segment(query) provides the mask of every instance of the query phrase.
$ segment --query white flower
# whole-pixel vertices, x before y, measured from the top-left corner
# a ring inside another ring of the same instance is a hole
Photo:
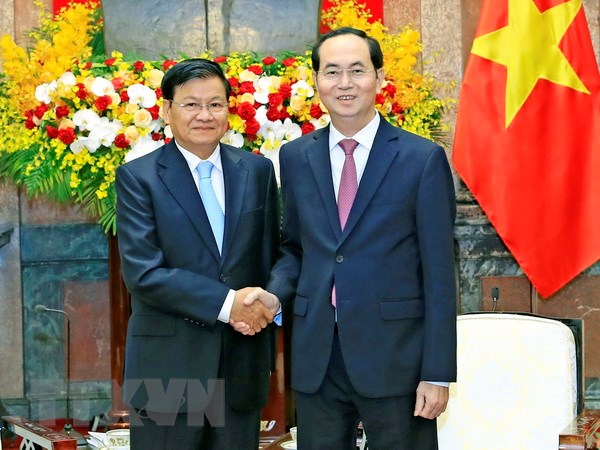
[[[78,128],[82,130],[86,130],[90,131],[94,129],[99,122],[100,118],[96,112],[92,110],[88,109],[81,109],[74,114],[72,119],[74,123]]]
[[[257,109],[255,114],[255,118],[261,126],[261,127],[268,122],[267,113],[267,109],[265,105],[261,106]]]
[[[140,137],[135,144],[132,145],[131,149],[125,156],[124,160],[127,162],[145,155],[155,150],[164,144],[163,140],[158,141],[154,141],[149,135],[145,135],[147,136]]]
[[[101,77],[97,77],[92,81],[90,91],[95,95],[99,97],[106,95],[110,95],[109,96],[115,92],[113,84],[108,80]]]
[[[36,100],[43,103],[48,104],[52,101],[50,97],[52,93],[56,92],[57,84],[56,80],[49,83],[45,83],[38,85],[35,89],[35,93],[34,93]]]
[[[153,107],[156,103],[157,99],[155,91],[149,87],[145,85],[139,84],[134,84],[127,88],[127,93],[129,97],[129,103],[135,104],[139,104],[142,108],[149,108]]]
[[[72,153],[77,154],[79,153],[86,148],[87,138],[85,137],[79,137],[72,143],[71,143],[69,147]]]
[[[330,115],[328,114],[323,114],[320,118],[316,119],[314,119],[314,118],[310,120],[310,123],[314,125],[315,129],[318,129],[326,127],[330,122]]]
[[[291,141],[302,136],[302,131],[300,126],[292,121],[290,118],[286,118],[282,126],[283,132],[283,136],[285,141]]]
[[[58,79],[58,83],[67,86],[75,86],[77,83],[75,75],[71,72],[67,71]]]
[[[262,104],[267,104],[269,100],[268,98],[269,94],[275,92],[274,85],[272,77],[265,77],[260,78],[252,84],[254,85],[255,91],[253,95],[255,101]]]
[[[242,134],[238,133],[233,130],[228,130],[223,137],[220,142],[240,148],[243,146],[244,142],[244,138]]]
[[[291,85],[292,91],[292,95],[296,95],[301,96],[305,98],[310,98],[314,96],[314,88],[305,81],[301,80]]]
[[[279,154],[281,145],[285,142],[281,141],[265,140],[261,146],[260,150],[261,154],[262,154],[272,162],[274,169],[278,186],[280,186],[280,177]]]
[[[114,141],[121,127],[117,127],[111,123],[105,123],[95,128],[90,133],[88,137],[93,148],[88,147],[89,152],[94,152],[101,146],[110,147]]]

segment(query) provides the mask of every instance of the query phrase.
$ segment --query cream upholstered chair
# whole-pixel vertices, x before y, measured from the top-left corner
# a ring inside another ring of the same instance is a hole
[[[439,450],[501,450],[534,449],[545,450],[558,449],[559,434],[576,416],[582,408],[580,392],[582,387],[581,348],[575,344],[581,341],[582,320],[571,319],[570,327],[558,320],[525,314],[499,313],[477,313],[457,316],[457,350],[458,366],[457,383],[450,384],[450,398],[446,412],[438,418]]]

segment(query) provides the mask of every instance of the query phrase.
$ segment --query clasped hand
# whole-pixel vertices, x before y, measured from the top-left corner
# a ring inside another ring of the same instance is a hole
[[[278,298],[274,295],[258,287],[248,287],[236,291],[235,297],[230,316],[230,323],[236,331],[240,332],[245,335],[253,335],[259,332],[273,321],[274,316],[278,312],[280,305]]]

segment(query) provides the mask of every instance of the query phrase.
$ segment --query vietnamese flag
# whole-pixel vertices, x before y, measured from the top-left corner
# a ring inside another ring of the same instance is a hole
[[[453,154],[454,167],[475,197],[502,239],[541,296],[547,298],[600,258],[600,77],[581,0],[484,0],[478,27],[461,89]]]

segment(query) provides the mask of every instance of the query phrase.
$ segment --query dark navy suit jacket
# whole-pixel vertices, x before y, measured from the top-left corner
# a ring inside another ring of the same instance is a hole
[[[455,201],[453,181],[445,153],[438,145],[388,124],[382,117],[345,229],[341,231],[332,179],[329,151],[329,128],[322,129],[286,144],[280,154],[283,203],[282,257],[277,261],[267,288],[279,296],[285,307],[293,304],[292,367],[292,387],[300,392],[315,393],[322,383],[331,353],[335,316],[330,300],[334,277],[336,288],[338,332],[345,364],[352,384],[361,396],[377,398],[414,392],[419,381],[454,381],[456,376],[456,294],[453,225],[455,217]]]
[[[268,159],[221,143],[221,156],[224,178],[226,212],[223,252],[220,256],[200,197],[186,161],[172,142],[149,154],[118,167],[116,182],[118,196],[117,225],[123,277],[131,296],[132,313],[128,326],[125,357],[125,397],[133,406],[161,412],[178,411],[181,397],[175,394],[172,399],[149,398],[144,385],[138,387],[135,380],[161,379],[166,389],[168,381],[173,379],[198,380],[204,389],[209,389],[208,381],[224,375],[228,402],[235,408],[242,410],[258,409],[267,402],[271,364],[271,330],[245,337],[217,319],[228,290],[251,286],[264,286],[275,259],[279,241],[279,222],[277,184],[272,164]],[[181,404],[181,412],[202,410],[206,404]]]

